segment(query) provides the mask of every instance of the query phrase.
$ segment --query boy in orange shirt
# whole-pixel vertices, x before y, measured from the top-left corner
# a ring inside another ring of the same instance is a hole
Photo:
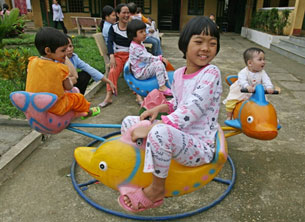
[[[35,37],[35,45],[41,57],[34,56],[29,58],[28,70],[26,84],[26,91],[34,93],[41,92],[46,92],[55,94],[58,98],[57,102],[48,110],[48,112],[61,116],[73,109],[74,112],[88,112],[86,117],[93,116],[100,114],[100,108],[96,107],[90,108],[90,104],[82,94],[67,92],[64,90],[70,90],[74,87],[69,76],[69,69],[64,63],[67,55],[66,50],[69,43],[68,39],[65,34],[52,27],[44,27],[38,31]]]

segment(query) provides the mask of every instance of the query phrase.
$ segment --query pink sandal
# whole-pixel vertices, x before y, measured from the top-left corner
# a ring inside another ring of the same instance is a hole
[[[143,188],[135,188],[134,191],[131,191],[127,193],[126,194],[122,194],[119,196],[118,201],[121,207],[126,210],[134,213],[141,212],[148,209],[158,207],[163,204],[163,199],[159,200],[160,201],[153,202],[147,198],[143,192]],[[132,208],[126,205],[124,199],[124,195],[128,196],[129,200],[130,200],[131,204],[134,208]],[[141,208],[139,208],[139,204],[141,203]]]

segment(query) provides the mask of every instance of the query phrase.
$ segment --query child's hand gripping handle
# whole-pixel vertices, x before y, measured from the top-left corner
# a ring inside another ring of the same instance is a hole
[[[142,138],[138,138],[136,141],[136,143],[139,147],[142,146],[143,142],[144,139]],[[149,120],[149,117],[147,117],[143,120]]]

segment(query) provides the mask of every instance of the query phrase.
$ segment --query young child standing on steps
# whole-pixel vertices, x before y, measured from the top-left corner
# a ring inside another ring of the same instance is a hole
[[[210,64],[220,49],[219,38],[219,33],[215,24],[207,17],[193,17],[186,25],[180,35],[179,42],[179,48],[183,53],[186,60],[186,66],[175,71],[172,87],[173,98],[165,104],[160,105],[144,112],[139,116],[128,116],[123,120],[121,130],[122,134],[132,127],[136,127],[131,132],[131,138],[134,143],[138,138],[147,138],[145,149],[144,172],[153,173],[153,178],[152,182],[148,187],[135,189],[119,197],[119,203],[124,209],[134,212],[139,212],[151,208],[160,206],[163,202],[165,190],[165,183],[172,158],[183,165],[194,167],[209,163],[213,160],[215,149],[215,137],[218,127],[218,119],[222,89],[221,72],[215,65]],[[137,127],[134,125],[149,117],[152,124],[147,127]],[[162,121],[155,121],[157,114],[161,112],[166,112],[170,114],[161,117]]]
[[[250,93],[254,92],[256,84],[262,84],[269,94],[272,94],[274,90],[274,87],[270,79],[267,74],[264,70],[265,62],[265,54],[263,50],[259,48],[252,47],[247,49],[243,54],[244,60],[246,67],[241,70],[238,74],[238,80],[233,83],[230,87],[230,90],[228,95],[224,102],[226,106],[227,116],[227,120],[230,120],[232,117],[233,111],[237,103],[242,100],[246,100],[250,98],[251,94],[245,93],[241,93],[241,88],[247,89]]]
[[[129,22],[127,28],[127,34],[128,38],[132,41],[129,48],[129,58],[131,70],[136,79],[144,80],[156,76],[158,83],[160,91],[166,96],[171,96],[172,94],[170,89],[165,86],[167,80],[168,82],[168,75],[164,64],[163,63],[167,64],[168,63],[167,59],[166,59],[161,56],[154,56],[147,51],[143,43],[146,37],[146,26],[144,22],[138,19],[134,19]]]
[[[41,92],[47,92],[55,94],[58,98],[56,103],[48,110],[51,113],[61,116],[71,110],[75,112],[87,112],[87,117],[96,115],[100,113],[100,108],[96,107],[90,108],[90,104],[82,94],[67,92],[64,90],[72,90],[73,85],[69,77],[68,78],[69,72],[68,67],[64,63],[67,55],[66,51],[69,43],[68,39],[66,35],[54,28],[48,27],[44,27],[38,31],[35,37],[35,45],[41,57],[34,56],[29,58],[28,70],[26,82],[26,91],[34,93]]]

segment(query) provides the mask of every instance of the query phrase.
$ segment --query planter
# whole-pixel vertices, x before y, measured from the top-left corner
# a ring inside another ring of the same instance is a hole
[[[285,36],[273,35],[269,34],[259,31],[245,27],[242,27],[241,33],[241,37],[242,36],[260,45],[269,49],[270,49],[271,42],[272,43],[279,43],[281,39],[289,39],[289,36]]]

